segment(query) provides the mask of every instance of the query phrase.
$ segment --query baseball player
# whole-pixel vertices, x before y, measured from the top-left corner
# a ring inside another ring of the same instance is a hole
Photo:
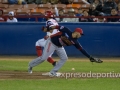
[[[63,50],[63,46],[68,46],[73,45],[79,50],[87,57],[89,58],[91,62],[102,63],[103,61],[98,58],[94,58],[87,53],[80,44],[78,40],[78,38],[80,38],[83,34],[83,30],[81,28],[77,28],[73,31],[75,32],[72,32],[67,28],[63,26],[53,26],[55,27],[51,27],[47,30],[53,30],[55,28],[59,29],[60,32],[57,33],[51,36],[50,37],[47,41],[45,47],[45,48],[41,57],[39,57],[30,62],[29,65],[28,72],[30,73],[32,72],[32,68],[40,64],[46,60],[51,53],[51,52],[56,51],[58,55],[60,58],[60,60],[54,68],[50,71],[49,75],[54,76],[58,76],[57,73],[57,71],[61,68],[68,58],[66,53],[64,49]],[[47,29],[46,27],[45,29]]]
[[[48,37],[51,35],[55,34],[56,33],[60,31],[57,29],[55,29],[51,32],[47,32],[47,35],[43,38],[38,40],[35,45],[37,54],[39,56],[43,55],[42,54],[42,47],[44,47]],[[48,26],[49,27],[58,25],[57,21],[54,19],[53,18],[54,16],[52,12],[50,11],[46,11],[45,14],[45,16],[47,20],[46,22],[46,26]],[[47,59],[48,62],[51,63],[54,67],[56,65],[56,61],[53,60],[51,56],[53,53],[53,51]],[[43,31],[45,32],[44,29]]]

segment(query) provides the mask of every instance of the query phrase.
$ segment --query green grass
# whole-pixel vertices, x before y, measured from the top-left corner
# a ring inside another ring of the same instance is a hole
[[[67,78],[69,79],[61,78],[51,78],[53,79],[37,80],[0,80],[0,90],[119,90],[120,86],[120,78],[85,78]],[[120,71],[120,61],[109,61],[111,62],[105,61],[104,63],[100,64],[87,62],[86,60],[84,61],[70,61],[68,60],[65,64],[60,70],[60,72],[68,72],[75,73],[84,72],[89,73],[91,70],[91,72],[100,73],[107,73],[112,72],[119,73]],[[29,61],[24,61],[16,60],[18,61],[12,60],[0,60],[0,71],[25,71],[27,72],[28,65]],[[53,66],[46,62],[45,62],[40,65],[33,68],[33,73],[37,72],[35,71],[43,72],[47,72],[51,70]],[[75,68],[74,72],[73,70],[72,72],[71,68]]]
[[[8,80],[0,81],[0,90],[119,90],[120,86],[120,84],[119,86],[120,80],[118,79],[113,79],[103,78],[101,79],[60,79],[44,80]]]

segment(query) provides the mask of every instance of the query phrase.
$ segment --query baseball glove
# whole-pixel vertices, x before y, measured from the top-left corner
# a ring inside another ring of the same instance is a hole
[[[66,44],[69,46],[73,44],[72,43],[66,36],[61,36],[61,40]]]
[[[90,57],[90,61],[92,62],[101,63],[104,62],[98,58],[96,58]]]

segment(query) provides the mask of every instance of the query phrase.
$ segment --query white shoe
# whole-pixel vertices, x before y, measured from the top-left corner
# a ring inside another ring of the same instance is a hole
[[[29,66],[28,69],[29,74],[32,74],[32,67]]]
[[[42,73],[43,76],[49,76],[49,73],[51,72],[46,72],[48,73]]]
[[[60,77],[62,73],[58,72],[54,74],[49,72],[45,73],[42,73],[43,76],[48,76],[52,77],[57,76],[55,77]]]
[[[59,77],[63,74],[58,72],[56,73],[49,73],[49,76],[52,77]]]

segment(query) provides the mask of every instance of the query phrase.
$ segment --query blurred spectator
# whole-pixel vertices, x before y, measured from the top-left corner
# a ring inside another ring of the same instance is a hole
[[[120,0],[115,0],[115,1],[117,4],[120,3]]]
[[[58,1],[62,4],[72,4],[73,2],[73,0],[60,0]]]
[[[49,3],[49,0],[41,0],[42,2],[42,4],[46,4]]]
[[[96,6],[93,4],[92,3],[89,9],[89,12],[88,12],[90,16],[98,16],[100,12],[96,10]]]
[[[26,0],[28,4],[42,4],[44,0],[30,0]],[[48,0],[45,0],[46,1]]]
[[[113,17],[113,18],[107,18],[107,22],[119,22],[119,18],[115,18],[114,19],[114,16],[118,16],[117,10],[116,9],[112,9],[111,11],[111,15],[109,16]]]
[[[93,1],[95,2],[91,3],[97,7],[99,4],[100,3],[102,2],[99,0],[95,0]]]
[[[4,10],[0,9],[0,22],[3,22],[7,20],[1,16],[3,16],[3,11]]]
[[[35,4],[42,4],[42,0],[35,0]]]
[[[7,22],[19,22],[16,20],[18,19],[14,17],[14,13],[15,12],[11,11],[8,13],[8,17]]]
[[[97,0],[86,0],[86,1],[90,3],[90,4],[97,3]],[[98,1],[102,2],[102,0],[98,0]]]
[[[97,11],[102,12],[102,10],[103,4],[101,0],[94,0],[93,5],[95,5]]]
[[[106,15],[110,15],[112,8],[115,8],[116,10],[117,6],[117,5],[114,0],[106,0],[108,1],[104,2],[103,9],[103,13]]]
[[[49,0],[49,3],[54,4],[58,4],[59,1],[57,0]]]
[[[88,1],[91,5],[94,1],[95,0],[87,0],[87,3]]]
[[[83,15],[83,10],[80,8],[78,8],[78,12],[77,12],[76,16],[78,16],[78,17]]]
[[[62,22],[79,22],[79,18],[76,18],[75,11],[72,7],[68,12],[67,16],[68,14],[68,17],[66,18],[64,18]]]
[[[11,4],[24,4],[22,5],[26,4],[26,1],[24,0],[8,0],[8,3]]]
[[[120,15],[120,3],[119,2],[117,9],[119,17]]]
[[[99,13],[101,14],[97,15],[101,17],[96,18],[95,22],[106,22],[106,18],[102,17],[105,15],[103,13]]]
[[[18,0],[8,0],[8,3],[11,4],[17,4],[18,2]]]
[[[21,5],[22,4],[23,5],[28,3],[24,0],[18,0],[18,4]]]
[[[59,9],[58,14],[59,15],[55,15],[60,17],[61,18],[57,18],[55,19],[59,22],[63,21],[63,17],[61,16],[65,16],[64,11],[64,9]]]
[[[83,13],[82,17],[83,16],[82,18],[79,18],[79,22],[94,22],[92,18],[87,18],[89,15],[87,10],[84,10]],[[86,18],[85,19],[85,17],[86,17]]]

